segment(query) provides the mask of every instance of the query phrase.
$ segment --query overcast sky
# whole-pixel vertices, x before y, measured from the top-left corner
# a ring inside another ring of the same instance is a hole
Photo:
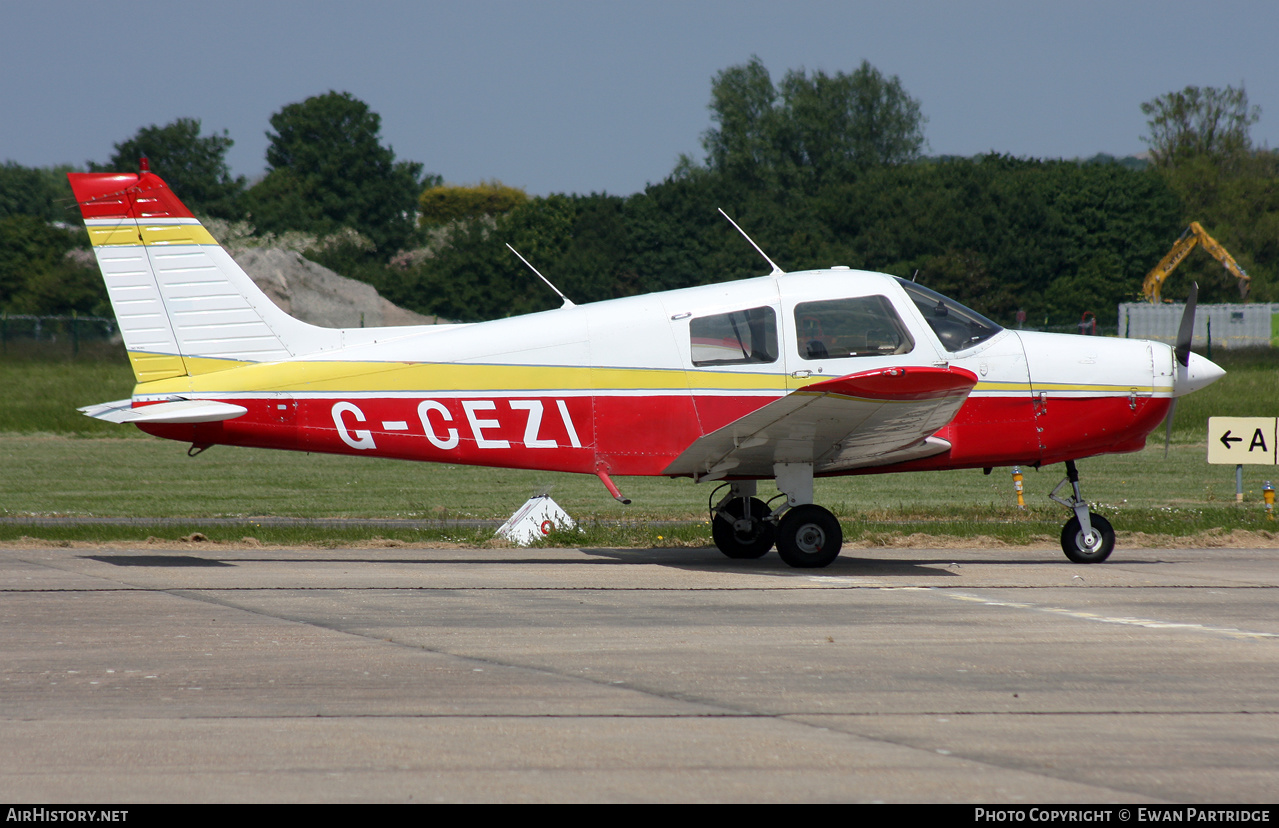
[[[555,192],[631,194],[668,175],[682,152],[703,159],[700,136],[710,125],[707,103],[714,73],[758,55],[776,79],[791,68],[851,72],[865,58],[921,102],[929,154],[970,155],[992,151],[1027,157],[1068,158],[1143,152],[1141,102],[1186,86],[1245,85],[1250,101],[1263,107],[1253,142],[1279,148],[1279,2],[1081,2],[900,0],[893,2],[706,0],[603,2],[490,0],[395,2],[122,2],[0,0],[0,158],[31,166],[104,160],[141,126],[195,116],[208,132],[227,130],[235,144],[227,157],[234,174],[261,175],[271,115],[283,106],[332,89],[354,94],[382,116],[384,143],[455,184],[497,179],[539,195]]]

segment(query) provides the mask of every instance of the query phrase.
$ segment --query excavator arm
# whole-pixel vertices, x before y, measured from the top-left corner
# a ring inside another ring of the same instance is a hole
[[[1170,250],[1149,273],[1143,283],[1143,294],[1147,301],[1157,304],[1161,301],[1161,289],[1164,282],[1197,245],[1202,245],[1206,251],[1222,264],[1229,273],[1238,279],[1241,298],[1246,298],[1250,284],[1250,277],[1225,248],[1208,234],[1198,222],[1192,222],[1182,234]]]

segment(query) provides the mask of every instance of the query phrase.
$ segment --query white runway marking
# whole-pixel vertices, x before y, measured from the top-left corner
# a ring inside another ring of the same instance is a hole
[[[1242,639],[1279,639],[1279,634],[1249,631],[1226,627],[1219,627],[1201,624],[1121,616],[1110,616],[1058,607],[1054,607],[1025,602],[999,601],[977,595],[939,590],[930,591],[955,600],[979,603],[987,606],[1029,610],[1035,612],[1056,614],[1087,621],[1157,629],[1174,629]]]

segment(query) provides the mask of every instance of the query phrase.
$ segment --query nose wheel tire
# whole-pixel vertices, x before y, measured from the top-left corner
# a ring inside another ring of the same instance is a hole
[[[774,525],[765,520],[771,511],[765,503],[757,498],[750,498],[744,502],[742,498],[732,498],[715,516],[712,522],[712,537],[717,548],[726,556],[733,559],[754,559],[764,556],[774,545],[775,533]],[[749,528],[740,526],[738,522],[743,520],[743,502],[749,503]]]
[[[1110,555],[1115,545],[1115,535],[1110,523],[1102,516],[1090,512],[1089,517],[1092,529],[1091,538],[1085,539],[1078,517],[1072,517],[1063,528],[1061,536],[1061,545],[1066,556],[1073,562],[1086,564],[1104,562]]]
[[[780,556],[789,566],[803,568],[818,568],[827,566],[838,556],[842,543],[842,530],[838,521],[832,513],[822,507],[812,504],[795,506],[783,516],[777,530],[777,548]]]

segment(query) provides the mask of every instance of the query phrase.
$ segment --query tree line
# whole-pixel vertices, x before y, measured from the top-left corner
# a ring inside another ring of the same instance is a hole
[[[757,58],[719,72],[711,81],[711,128],[702,136],[703,158],[681,157],[667,178],[632,195],[564,194],[535,197],[495,181],[451,186],[416,162],[399,160],[380,137],[380,117],[348,93],[330,92],[284,107],[271,117],[266,176],[251,186],[224,163],[230,135],[205,135],[196,118],[141,129],[92,170],[133,170],[142,155],[197,215],[217,220],[237,244],[289,243],[339,273],[371,283],[392,302],[422,312],[467,322],[556,307],[560,301],[505,248],[508,242],[577,303],[759,275],[768,268],[716,210],[722,207],[787,271],[842,265],[911,277],[1009,324],[1022,313],[1030,326],[1071,324],[1088,310],[1105,319],[1118,302],[1135,299],[1143,277],[1191,220],[1199,220],[1251,273],[1253,299],[1279,300],[1279,154],[1251,146],[1248,129],[1260,117],[1242,90],[1189,87],[1146,103],[1150,163],[1100,156],[1084,161],[1026,159],[994,154],[970,158],[928,157],[921,103],[865,61],[851,73],[788,71],[777,81]],[[0,167],[0,311],[107,313],[105,294],[88,258],[73,251],[87,247],[62,169],[29,169],[10,162]],[[1170,299],[1184,295],[1192,278],[1200,282],[1202,302],[1236,300],[1234,282],[1208,256],[1194,256],[1164,290]]]

